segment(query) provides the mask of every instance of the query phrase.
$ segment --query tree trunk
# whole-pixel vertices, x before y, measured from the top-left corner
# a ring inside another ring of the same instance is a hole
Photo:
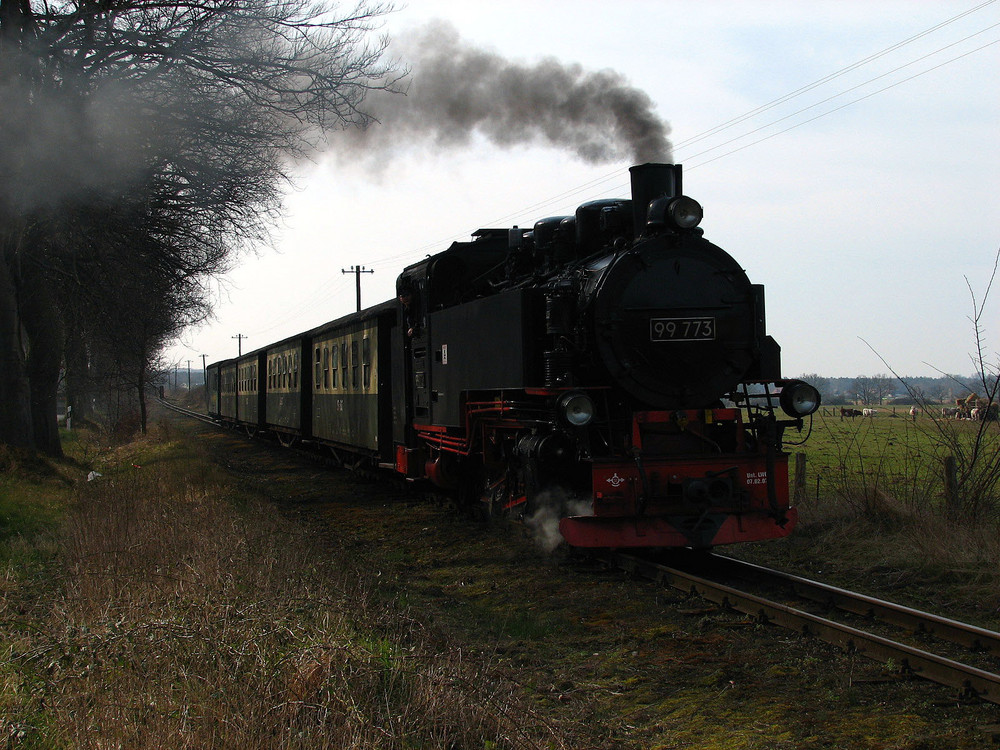
[[[30,404],[30,392],[21,333],[16,276],[17,253],[15,249],[15,241],[8,235],[0,234],[0,305],[0,443],[19,447],[34,448]]]
[[[93,410],[94,388],[89,374],[90,370],[88,354],[79,330],[72,326],[73,314],[64,312],[67,325],[65,341],[65,379],[67,408],[71,407],[75,421],[89,421],[93,419]]]
[[[140,412],[140,432],[145,435],[147,432],[147,406],[145,396],[146,375],[145,358],[141,358],[139,363],[138,372],[138,382],[137,387]]]
[[[30,388],[31,414],[35,446],[49,456],[61,456],[62,452],[57,419],[57,395],[63,351],[63,326],[51,280],[44,275],[37,266],[27,263],[21,272],[24,283],[21,304],[22,319],[29,338],[29,351],[26,364]]]

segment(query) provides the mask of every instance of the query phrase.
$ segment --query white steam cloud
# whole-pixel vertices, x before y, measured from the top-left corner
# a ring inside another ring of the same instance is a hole
[[[552,490],[540,493],[536,500],[538,508],[533,514],[525,518],[525,523],[537,545],[546,552],[553,552],[563,540],[558,527],[560,519],[566,516],[593,515],[593,500],[583,500],[560,490]]]

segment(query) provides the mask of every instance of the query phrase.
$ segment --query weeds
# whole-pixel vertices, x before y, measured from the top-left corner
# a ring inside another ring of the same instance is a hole
[[[514,686],[434,636],[406,612],[385,604],[361,558],[336,553],[336,541],[322,538],[276,513],[273,507],[205,481],[206,471],[195,466],[186,474],[130,457],[117,465],[105,465],[100,481],[78,483],[57,554],[44,572],[57,581],[40,597],[27,580],[0,587],[0,699],[0,734],[8,746],[157,747],[506,748],[563,745],[516,699]]]

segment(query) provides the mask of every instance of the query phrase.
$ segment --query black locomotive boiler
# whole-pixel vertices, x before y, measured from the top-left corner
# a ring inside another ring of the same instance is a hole
[[[488,229],[404,269],[397,281],[397,298],[250,354],[209,366],[209,411],[222,420],[324,446],[347,461],[376,463],[414,481],[427,481],[464,503],[479,503],[491,513],[531,516],[543,510],[559,513],[562,538],[574,547],[703,547],[786,536],[794,525],[797,511],[790,506],[784,432],[818,409],[820,396],[812,385],[780,377],[780,348],[764,329],[764,287],[753,284],[732,256],[703,237],[700,204],[683,195],[680,165],[646,164],[631,168],[632,198],[588,202],[572,216],[545,218],[529,229]]]

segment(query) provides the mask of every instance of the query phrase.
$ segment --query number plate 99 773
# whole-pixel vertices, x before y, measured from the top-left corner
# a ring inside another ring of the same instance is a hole
[[[711,317],[703,318],[650,318],[650,341],[707,341],[716,339],[716,319]]]

